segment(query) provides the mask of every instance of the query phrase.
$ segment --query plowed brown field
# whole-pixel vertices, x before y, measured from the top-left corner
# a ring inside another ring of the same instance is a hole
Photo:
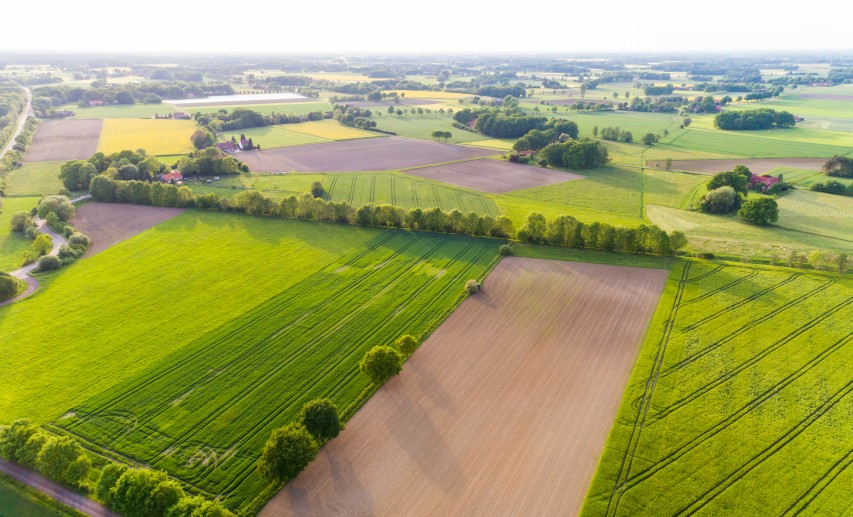
[[[80,159],[87,159],[96,152],[100,136],[103,120],[82,120],[68,119],[66,120],[44,120],[39,123],[32,141],[28,148],[23,161],[27,163],[49,161],[58,161]]]
[[[77,208],[75,218],[70,222],[74,227],[90,237],[92,243],[85,256],[91,256],[156,225],[184,212],[184,209],[123,204],[103,203],[88,203]]]
[[[731,170],[738,165],[743,165],[747,167],[754,173],[763,174],[777,167],[788,167],[812,170],[820,170],[826,160],[825,158],[779,158],[769,159],[762,158],[758,159],[734,159],[690,160],[673,160],[672,169],[699,173],[712,174]],[[664,160],[649,160],[648,165],[654,165],[656,161],[661,167]]]
[[[508,257],[485,280],[482,292],[467,299],[429,338],[411,358],[400,375],[388,381],[350,421],[340,436],[327,444],[309,466],[268,503],[260,515],[576,515],[580,509],[644,335],[667,278],[668,271]]]

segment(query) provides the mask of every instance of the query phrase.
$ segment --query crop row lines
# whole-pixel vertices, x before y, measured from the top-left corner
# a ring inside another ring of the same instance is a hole
[[[805,511],[814,500],[830,485],[834,482],[837,477],[853,464],[853,449],[850,449],[844,456],[834,463],[826,473],[822,476],[784,512],[783,516],[792,515],[798,515]]]
[[[747,275],[722,286],[707,292],[695,298],[685,301],[682,305],[687,305],[699,302],[737,285],[751,278],[755,277],[758,273],[757,271],[753,270]]]

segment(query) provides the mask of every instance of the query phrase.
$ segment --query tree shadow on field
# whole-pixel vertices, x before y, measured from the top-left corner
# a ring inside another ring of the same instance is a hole
[[[325,462],[328,468],[322,470],[329,473],[333,481],[331,493],[318,491],[304,488],[304,484],[296,484],[286,489],[290,503],[290,508],[307,515],[371,515],[375,513],[373,500],[369,492],[360,481],[359,474],[353,469],[349,458],[325,447],[314,462]]]
[[[429,412],[419,403],[397,390],[389,390],[389,395],[395,410],[387,414],[386,425],[395,441],[421,471],[431,484],[438,485],[448,497],[458,496],[465,489],[467,481],[454,453],[433,421]]]
[[[430,371],[428,367],[422,367],[418,361],[411,361],[410,366],[407,367],[414,376],[422,393],[429,397],[434,404],[441,409],[451,415],[455,415],[457,410],[456,404],[448,393],[441,385]]]

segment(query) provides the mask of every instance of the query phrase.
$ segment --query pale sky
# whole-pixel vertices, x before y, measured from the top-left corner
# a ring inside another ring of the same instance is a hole
[[[339,53],[380,52],[407,53],[538,52],[561,53],[630,51],[735,51],[853,49],[853,39],[848,26],[853,14],[853,3],[848,0],[777,1],[733,0],[672,2],[536,0],[521,2],[438,0],[354,0],[345,2],[338,0],[244,0],[222,1],[146,0],[142,2],[49,0],[35,3],[15,2],[3,9],[4,24],[0,34],[0,59],[3,51],[93,51],[113,53],[247,53]],[[25,18],[32,9],[32,19]]]

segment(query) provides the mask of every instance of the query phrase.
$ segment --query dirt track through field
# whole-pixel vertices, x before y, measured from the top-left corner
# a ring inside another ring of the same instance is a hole
[[[27,163],[47,161],[56,161],[80,159],[87,159],[96,152],[100,136],[103,121],[94,119],[88,120],[66,119],[68,120],[44,120],[39,123],[32,141],[27,150],[23,161]]]
[[[729,171],[739,164],[748,167],[753,173],[763,174],[777,167],[788,167],[819,171],[828,159],[822,158],[779,158],[777,159],[725,159],[703,160],[673,160],[671,169],[706,174],[714,174],[725,171]],[[663,167],[664,160],[650,160],[646,163],[651,167],[656,163]]]
[[[669,271],[506,257],[484,282],[483,291],[465,301],[410,358],[400,376],[390,379],[350,421],[341,435],[327,444],[310,465],[267,504],[260,515],[576,515],[580,509],[649,322]]]
[[[269,149],[239,153],[236,157],[248,164],[253,172],[287,172],[293,170],[301,172],[350,172],[392,170],[499,154],[498,151],[404,138],[390,137],[341,141],[285,148]]]
[[[89,236],[92,242],[85,256],[92,256],[114,245],[156,225],[180,214],[186,210],[179,208],[170,208],[124,204],[102,203],[88,203],[77,208],[75,218],[70,222],[73,226],[83,233]]]
[[[413,175],[490,193],[502,193],[522,189],[554,184],[584,178],[582,175],[557,171],[540,167],[488,159],[483,159],[429,167],[406,170],[405,172]]]

